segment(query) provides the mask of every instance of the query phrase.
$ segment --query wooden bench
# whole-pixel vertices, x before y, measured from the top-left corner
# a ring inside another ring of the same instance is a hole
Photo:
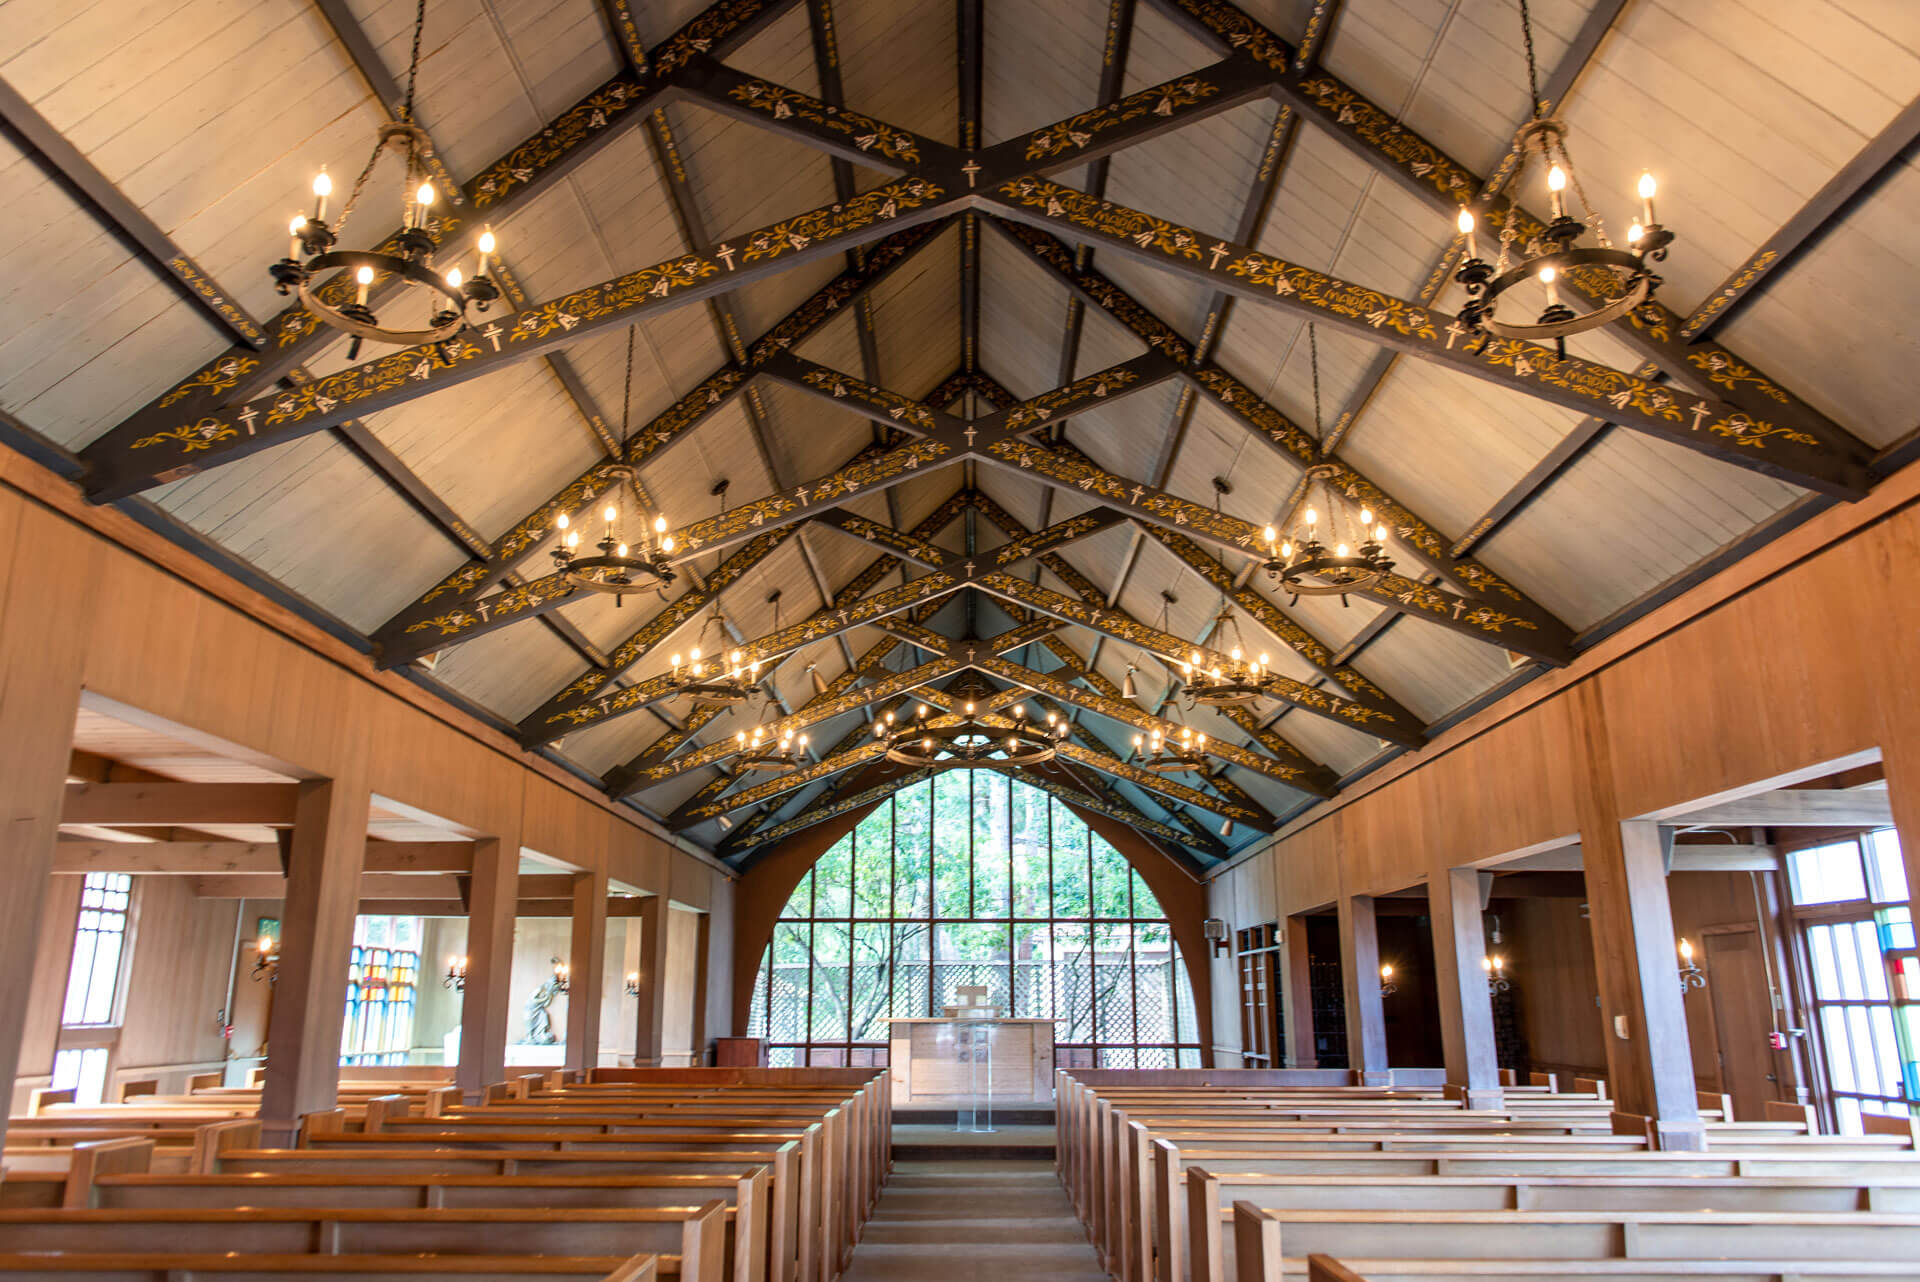
[[[179,1282],[202,1275],[217,1275],[228,1282],[278,1282],[282,1279],[325,1277],[351,1278],[353,1282],[420,1282],[424,1279],[457,1279],[461,1282],[516,1282],[527,1278],[558,1279],[567,1282],[652,1282],[659,1274],[655,1256],[612,1257],[428,1255],[361,1256],[345,1255],[232,1255],[205,1253],[176,1254],[124,1253],[0,1254],[0,1277],[86,1279],[92,1282]]]
[[[1788,1282],[1816,1278],[1829,1282],[1878,1282],[1882,1279],[1912,1277],[1912,1267],[1905,1261],[1801,1261],[1787,1262],[1723,1259],[1678,1262],[1621,1259],[1584,1261],[1478,1260],[1420,1260],[1336,1259],[1315,1254],[1306,1260],[1307,1282],[1613,1282],[1690,1282],[1707,1277],[1719,1282]]]
[[[731,1240],[726,1204],[716,1198],[700,1206],[639,1210],[521,1208],[374,1210],[323,1208],[167,1211],[121,1210],[0,1211],[0,1253],[93,1252],[196,1252],[215,1242],[226,1251],[246,1256],[307,1254],[361,1256],[416,1254],[504,1257],[520,1255],[607,1257],[636,1252],[657,1255],[662,1276],[678,1276],[686,1282],[763,1282],[765,1245],[754,1242],[743,1252]]]

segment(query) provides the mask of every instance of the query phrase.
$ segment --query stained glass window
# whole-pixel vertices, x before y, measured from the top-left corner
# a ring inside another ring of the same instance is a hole
[[[411,1046],[416,1005],[423,921],[418,917],[356,917],[354,943],[351,951],[341,1054],[342,1065],[406,1064]]]
[[[1064,1065],[1199,1067],[1201,1048],[1190,979],[1160,904],[1122,855],[1061,803],[1039,790],[990,771],[955,770],[898,791],[823,855],[792,892],[762,960],[751,1003],[750,1033],[768,1039],[772,1065],[884,1065],[890,1017],[937,1016],[963,986],[982,986],[1010,1017],[1053,1019],[1058,1061]]]

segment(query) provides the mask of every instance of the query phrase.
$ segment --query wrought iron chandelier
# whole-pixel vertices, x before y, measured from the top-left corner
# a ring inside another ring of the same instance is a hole
[[[1561,119],[1545,115],[1539,90],[1528,1],[1519,0],[1532,114],[1515,136],[1506,164],[1508,193],[1516,190],[1532,156],[1537,155],[1543,168],[1553,217],[1548,226],[1516,255],[1515,209],[1510,195],[1496,262],[1479,257],[1474,213],[1464,206],[1455,224],[1465,240],[1464,257],[1454,276],[1470,295],[1458,319],[1472,331],[1528,340],[1553,340],[1564,358],[1566,337],[1611,323],[1651,299],[1661,280],[1648,263],[1663,261],[1674,234],[1656,222],[1653,200],[1657,186],[1651,172],[1643,172],[1637,186],[1642,216],[1627,228],[1625,249],[1615,248],[1588,199],[1566,147],[1567,127]],[[1546,306],[1531,323],[1500,313],[1501,296],[1527,280],[1538,280],[1545,290]],[[1577,313],[1562,296],[1560,282],[1576,276],[1587,291],[1601,296],[1590,309]],[[1578,200],[1579,218],[1569,212],[1568,191]],[[1594,243],[1579,243],[1591,230]]]
[[[729,705],[745,703],[751,699],[763,665],[759,657],[748,659],[743,650],[737,648],[716,657],[704,658],[700,646],[694,646],[683,662],[683,656],[677,652],[670,656],[671,673],[674,684],[673,693],[699,703]],[[717,603],[702,631],[716,627],[724,633],[726,620]]]
[[[1233,707],[1253,702],[1266,694],[1274,675],[1268,670],[1269,656],[1264,652],[1253,658],[1247,655],[1235,616],[1223,597],[1222,606],[1209,641],[1212,648],[1225,651],[1228,662],[1205,667],[1205,657],[1197,648],[1179,666],[1189,706]]]
[[[554,524],[560,541],[551,553],[558,568],[576,587],[614,596],[618,608],[625,594],[664,589],[676,578],[669,559],[675,545],[664,515],[656,515],[650,525],[642,512],[635,511],[632,538],[622,530],[621,503],[626,494],[638,498],[634,468],[619,462],[608,470],[617,478],[602,512],[604,526],[597,556],[579,556],[581,533],[568,513],[559,513]],[[619,458],[628,457],[635,332],[629,328]]]
[[[487,272],[498,245],[489,228],[478,239],[475,275],[466,279],[457,265],[441,271],[434,264],[435,240],[429,227],[436,193],[427,168],[433,154],[429,138],[414,120],[415,85],[420,64],[426,0],[420,0],[416,14],[405,96],[398,118],[380,125],[372,153],[353,184],[336,224],[326,222],[327,203],[334,183],[323,167],[313,182],[314,206],[311,216],[295,215],[289,226],[289,253],[268,269],[282,296],[296,291],[304,307],[321,322],[352,336],[347,357],[357,359],[363,339],[371,339],[403,346],[442,342],[468,325],[468,307],[483,313],[501,292]],[[375,169],[389,148],[403,157],[404,224],[392,251],[335,249]],[[405,298],[427,300],[423,328],[384,321],[369,304],[369,288],[382,275],[409,285]],[[330,302],[314,281],[337,269],[352,270],[356,289],[353,303]]]
[[[737,759],[740,767],[746,770],[777,774],[788,773],[800,768],[810,737],[787,730],[777,740],[762,727],[756,726],[750,734],[744,730],[736,733]]]
[[[1204,733],[1196,733],[1191,727],[1182,725],[1177,735],[1167,738],[1156,725],[1150,732],[1134,736],[1135,759],[1133,763],[1143,769],[1162,774],[1205,772],[1208,767],[1205,751],[1207,738]]]
[[[1347,498],[1334,485],[1342,470],[1327,462],[1307,467],[1304,489],[1296,506],[1294,524],[1284,537],[1270,525],[1261,534],[1269,555],[1264,567],[1290,595],[1290,604],[1296,604],[1300,596],[1338,595],[1345,607],[1349,593],[1377,586],[1394,567],[1384,552],[1388,531],[1368,506],[1361,505],[1355,522]],[[1324,443],[1315,327],[1308,324],[1315,436]]]
[[[873,723],[873,738],[886,745],[885,757],[890,761],[907,766],[985,765],[1038,766],[1054,759],[1067,734],[1067,725],[1055,712],[1048,711],[1044,729],[1030,722],[1023,704],[1010,709],[1014,727],[1005,731],[986,725],[977,712],[976,695],[983,692],[973,691],[962,706],[963,721],[959,725],[936,729],[928,724],[930,708],[922,702],[911,722],[897,723],[892,710]]]

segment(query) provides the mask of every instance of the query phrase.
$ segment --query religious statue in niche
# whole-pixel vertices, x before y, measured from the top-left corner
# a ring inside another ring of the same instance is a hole
[[[556,997],[566,991],[566,982],[562,974],[557,973],[536,989],[527,1006],[527,1026],[526,1045],[553,1045],[557,1043],[550,1008]]]

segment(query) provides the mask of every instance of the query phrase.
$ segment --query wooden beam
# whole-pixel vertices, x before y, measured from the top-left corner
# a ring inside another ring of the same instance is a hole
[[[622,70],[462,184],[453,183],[434,161],[435,180],[449,195],[427,228],[443,251],[465,247],[490,221],[506,219],[656,108],[680,96],[673,80],[691,57],[703,51],[722,58],[778,18],[795,0],[715,0],[649,53],[650,75],[642,79]],[[191,422],[219,407],[228,393],[248,398],[313,357],[338,335],[295,301],[263,325],[272,342],[260,353],[239,345],[210,359],[114,430],[140,435],[167,428],[183,418]],[[317,289],[322,298],[336,305],[350,300],[354,288],[350,272],[342,271]],[[397,248],[397,229],[377,242],[383,252]],[[388,287],[383,279],[374,285],[376,292]]]
[[[273,783],[82,783],[68,785],[61,825],[194,825],[215,824],[292,825],[300,785]]]
[[[1448,548],[1449,556],[1461,559],[1505,524],[1521,514],[1550,484],[1590,451],[1611,425],[1605,418],[1590,416],[1579,423],[1545,456],[1511,486],[1466,533]]]
[[[1627,373],[1573,357],[1560,358],[1542,345],[1491,336],[1477,340],[1456,318],[1205,233],[1108,202],[1095,201],[1070,188],[1043,179],[1019,177],[993,187],[982,199],[1008,218],[1039,226],[1077,241],[1105,245],[1172,274],[1292,312],[1427,361],[1563,407],[1607,416],[1614,422],[1740,466],[1821,492],[1851,499],[1865,494],[1869,457],[1858,441],[1829,439],[1771,416],[1761,417],[1714,395],[1682,395]]]
[[[12,87],[0,80],[0,125],[43,172],[89,210],[104,228],[171,285],[221,331],[237,340],[236,352],[249,353],[266,345],[266,332],[259,322],[225,289],[124,194]]]
[[[1759,248],[1733,271],[1679,327],[1683,339],[1704,340],[1764,292],[1774,275],[1815,246],[1850,212],[1871,195],[1913,157],[1920,142],[1920,97],[1916,97]]]
[[[1881,828],[1894,826],[1889,794],[1885,789],[1832,790],[1781,789],[1678,814],[1661,816],[1660,823],[1677,826],[1712,826],[1743,825],[1777,827],[1799,826]]]
[[[709,57],[695,55],[678,81],[681,90],[711,111],[743,121],[851,163],[893,175],[920,174],[959,176],[964,156],[957,148],[898,126],[818,99],[786,86],[753,77]]]
[[[822,207],[523,310],[504,326],[495,320],[441,344],[401,349],[298,388],[215,409],[194,418],[168,409],[160,420],[134,421],[110,431],[81,453],[88,466],[87,493],[96,503],[113,500],[414,399],[562,348],[602,330],[630,326],[642,318],[739,287],[797,265],[946,215],[955,198],[947,188],[916,176],[876,188],[844,204]]]
[[[373,916],[410,916],[444,918],[471,918],[470,913],[456,901],[437,899],[362,899],[357,906],[357,914]],[[572,918],[574,911],[574,901],[571,897],[537,899],[519,899],[514,904],[512,918]],[[641,917],[641,905],[649,901],[645,898],[613,896],[607,900],[606,915],[610,918],[630,919]]]
[[[461,904],[460,915],[466,914],[467,895],[461,875],[362,872],[359,882],[361,898],[455,901]],[[224,899],[280,899],[286,891],[286,877],[277,873],[238,873],[197,877],[189,884],[198,898]],[[518,894],[524,898],[559,898],[572,893],[572,874],[537,874],[518,877]]]
[[[66,841],[56,845],[54,874],[121,873],[131,875],[170,875],[265,874],[277,876],[283,871],[278,843],[166,841],[160,842]],[[400,842],[368,841],[362,867],[369,873],[470,873],[474,849],[471,842]]]

